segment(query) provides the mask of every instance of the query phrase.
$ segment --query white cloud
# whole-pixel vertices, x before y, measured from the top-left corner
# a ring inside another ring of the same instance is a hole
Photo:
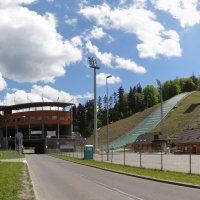
[[[53,26],[51,27],[56,27],[57,25],[57,21],[55,16],[51,13],[47,12],[44,16],[44,18]]]
[[[180,39],[179,36],[176,31],[171,30],[169,31],[162,31],[162,37],[154,38],[155,37],[150,38],[152,36],[146,36],[150,39],[144,43],[136,45],[139,52],[141,58],[143,58],[150,57],[155,58],[159,55],[163,55],[167,57],[177,56],[181,56],[182,52],[182,50],[179,43]],[[156,38],[156,42],[155,40]]]
[[[129,7],[123,8],[118,7],[112,9],[109,5],[105,3],[101,5],[95,7],[87,6],[83,7],[79,12],[81,14],[86,18],[90,20],[94,20],[98,26],[102,26],[106,29],[111,29],[122,30],[128,33],[136,35],[141,42],[137,47],[140,57],[150,57],[155,58],[160,55],[168,56],[181,56],[181,50],[179,40],[175,40],[170,35],[166,35],[167,30],[156,20],[156,16],[153,12],[142,7],[146,1],[138,1]],[[172,44],[176,47],[170,55],[168,54],[166,55],[165,52],[170,52],[171,48],[168,49],[168,43]],[[169,30],[170,32],[173,30]]]
[[[7,86],[7,84],[3,77],[2,76],[1,72],[0,74],[0,91],[4,90]]]
[[[82,47],[83,43],[82,42],[82,37],[80,36],[76,36],[72,38],[71,41],[74,47]]]
[[[89,92],[86,93],[82,95],[72,95],[62,90],[58,90],[48,85],[41,86],[37,85],[33,85],[30,92],[27,92],[23,90],[16,89],[12,89],[12,91],[11,93],[7,93],[4,98],[0,103],[5,105],[9,105],[25,103],[32,102],[43,102],[41,101],[48,102],[58,102],[56,101],[63,102],[69,102],[77,104],[78,103],[78,99],[91,99],[93,98],[93,94]]]
[[[73,44],[69,41],[64,39],[56,30],[56,20],[53,14],[48,13],[44,16],[40,15],[33,11],[31,11],[27,8],[20,6],[4,8],[0,8],[0,68],[4,77],[20,82],[36,82],[38,81],[53,82],[56,77],[63,76],[66,71],[65,66],[80,61],[82,58],[81,50],[73,46]],[[9,1],[12,3],[29,3],[34,2],[33,0],[25,1],[19,0],[17,1]],[[7,0],[7,6],[9,3]]]
[[[97,85],[106,85],[106,77],[110,75],[110,74],[101,73],[96,75],[98,76],[96,77],[97,79]],[[113,76],[107,79],[108,80],[108,84],[114,84],[122,82],[123,81],[119,78],[121,77],[115,76]]]
[[[90,53],[95,54],[95,55],[102,63],[108,67],[112,66],[111,65],[111,63],[114,58],[112,54],[110,53],[101,53],[98,48],[98,47],[92,44],[91,41],[89,41],[86,43],[86,47]]]
[[[116,57],[115,61],[117,64],[116,68],[121,69],[123,69],[137,73],[146,73],[146,69],[143,67],[138,65],[133,61],[132,61],[129,59],[125,59],[120,57]]]
[[[84,93],[86,94],[81,95],[77,95],[76,98],[79,99],[89,99],[90,100],[94,98],[94,94],[89,92]]]
[[[34,102],[42,101],[40,96],[38,95],[33,94],[29,93],[27,93],[23,90],[17,90],[12,93],[7,93],[4,98],[2,102],[1,103],[1,104],[8,105],[12,105],[17,104],[31,102],[27,99],[29,99]]]
[[[92,45],[91,41],[89,41],[86,43],[86,47],[89,51],[91,53],[95,54],[95,55],[101,62],[103,64],[107,67],[112,68],[120,69],[124,69],[132,72],[139,73],[146,73],[146,69],[142,66],[140,66],[133,61],[132,61],[129,59],[125,59],[118,56],[115,56],[110,53],[105,53],[107,52],[101,53],[96,45]],[[165,54],[169,53],[167,54],[173,53],[173,51],[175,47],[171,44],[170,44],[170,40],[167,45],[171,45],[171,51],[172,52],[167,52],[168,48],[167,47]],[[175,38],[176,34],[175,36],[174,32],[166,33],[166,34],[170,34]],[[116,67],[114,67],[111,65],[112,61],[114,66],[114,62],[116,63]]]
[[[155,7],[157,9],[169,12],[175,19],[179,20],[182,27],[193,26],[200,23],[200,12],[197,8],[199,4],[199,1],[197,0],[151,0],[152,3]]]
[[[65,17],[64,15],[64,20],[66,24],[73,26],[75,26],[76,25],[78,21],[77,18],[70,18],[66,15]]]
[[[25,4],[27,5],[37,1],[38,0],[0,0],[0,8],[5,7],[3,8],[8,7],[14,7],[18,5]]]
[[[106,36],[106,34],[101,27],[94,26],[92,30],[91,31],[91,38],[96,39],[100,39]]]
[[[53,0],[47,0],[48,3],[53,3],[55,1]]]
[[[56,101],[67,102],[71,101],[70,102],[74,99],[76,100],[76,97],[72,95],[71,95],[68,93],[61,90],[61,91],[58,90],[47,85],[43,86],[44,87],[37,85],[33,85],[32,89],[31,90],[31,94],[35,94],[40,96],[41,97],[42,97],[48,101]]]
[[[78,6],[81,8],[84,7],[84,6],[89,4],[89,1],[87,0],[79,0]]]
[[[126,3],[126,0],[119,0],[119,5],[122,5]]]

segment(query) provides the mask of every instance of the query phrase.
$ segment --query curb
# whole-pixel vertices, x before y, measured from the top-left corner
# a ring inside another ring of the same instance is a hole
[[[12,159],[0,159],[0,162],[12,162],[10,163],[15,162],[24,162],[22,163],[26,162],[26,158],[16,158]]]
[[[28,173],[29,174],[32,186],[35,199],[35,200],[39,200],[39,198],[36,188],[35,182],[33,181],[33,177],[32,172],[29,166],[29,164],[27,161],[26,165],[27,163]]]
[[[78,162],[71,161],[60,158],[57,159],[60,159],[70,162],[77,164],[80,164],[81,165],[90,167],[102,170],[115,173],[119,174],[133,177],[138,178],[139,178],[152,181],[168,184],[180,186],[185,187],[191,188],[200,189],[200,185],[196,185],[185,183],[178,182],[165,180],[153,178],[151,177],[138,175],[124,172],[108,169],[100,167],[95,166],[82,163]],[[52,156],[52,157],[57,158],[57,157]]]

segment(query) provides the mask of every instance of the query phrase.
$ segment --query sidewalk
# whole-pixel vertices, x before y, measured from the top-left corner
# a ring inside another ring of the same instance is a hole
[[[20,162],[27,163],[26,158],[19,158],[15,159],[0,159],[0,162]]]

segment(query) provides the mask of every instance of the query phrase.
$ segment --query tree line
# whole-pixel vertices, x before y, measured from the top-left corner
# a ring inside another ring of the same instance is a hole
[[[97,100],[97,124],[98,128],[103,126],[107,124],[107,99],[108,101],[109,119],[109,123],[111,123],[130,116],[147,108],[154,106],[160,102],[160,95],[159,88],[155,87],[152,85],[147,85],[143,89],[139,82],[136,86],[130,87],[129,92],[125,92],[124,87],[120,86],[117,91],[107,98],[106,95],[103,97],[99,96]],[[93,123],[94,109],[93,111],[94,101],[89,99],[84,105],[80,103],[76,106],[73,107],[73,130],[76,132],[80,132],[83,137],[89,137],[93,132]],[[193,74],[190,78],[176,78],[175,80],[171,80],[167,81],[162,84],[163,96],[164,101],[174,96],[184,92],[188,92],[198,90],[200,90],[200,79]]]

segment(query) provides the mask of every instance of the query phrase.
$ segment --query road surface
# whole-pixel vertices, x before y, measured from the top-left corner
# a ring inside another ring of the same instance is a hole
[[[97,169],[72,163],[55,158],[45,155],[36,155],[35,154],[26,156],[36,196],[38,200],[113,200],[200,200],[200,190],[172,185],[141,179],[118,174]]]

